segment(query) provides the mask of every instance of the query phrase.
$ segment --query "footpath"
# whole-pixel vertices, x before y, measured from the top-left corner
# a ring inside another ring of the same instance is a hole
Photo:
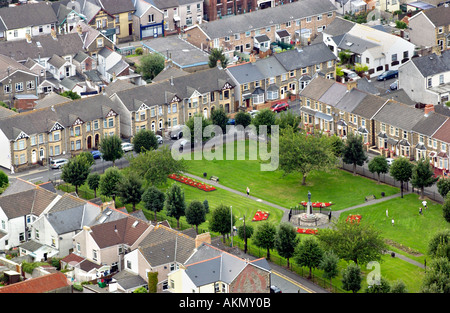
[[[289,213],[290,209],[285,208],[279,205],[263,200],[251,195],[247,196],[247,194],[223,185],[218,182],[214,181],[188,173],[182,173],[185,175],[213,186],[253,200],[283,211],[284,213],[282,218],[282,222],[289,222]],[[328,293],[330,292],[316,285],[310,281],[292,272],[285,268],[275,264],[273,262],[269,262],[274,270],[306,287],[310,292],[319,293]],[[337,211],[332,212],[332,219],[338,219],[341,214],[347,211],[387,201],[401,196],[401,192],[393,195],[368,201],[364,203],[350,207]],[[397,254],[395,256],[411,264],[424,268],[424,265],[403,255]],[[255,258],[247,254],[246,256],[241,250],[240,252],[236,251],[235,254],[250,259]],[[330,227],[330,223],[317,227],[322,228]],[[404,195],[411,193],[411,191],[404,191]],[[386,252],[390,254],[391,250]]]

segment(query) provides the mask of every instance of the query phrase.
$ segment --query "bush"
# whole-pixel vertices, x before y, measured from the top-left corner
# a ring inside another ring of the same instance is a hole
[[[135,53],[138,55],[142,55],[143,53],[143,48],[139,47],[135,49]]]

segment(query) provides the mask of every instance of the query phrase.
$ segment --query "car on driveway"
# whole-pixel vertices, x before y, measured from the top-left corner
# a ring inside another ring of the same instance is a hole
[[[395,159],[389,158],[386,159],[388,165],[391,166],[394,160]]]
[[[183,136],[182,128],[180,127],[178,127],[174,129],[173,128],[170,134],[171,139],[176,140],[181,139]]]
[[[390,71],[386,71],[379,75],[377,78],[378,81],[388,80],[389,79],[398,77],[398,70],[388,70]]]
[[[272,105],[270,109],[274,112],[278,112],[285,111],[289,108],[289,104],[286,102],[282,102]]]
[[[342,73],[343,71],[345,81],[353,81],[357,80],[361,78],[358,74],[350,70],[346,69],[342,69]]]
[[[258,110],[257,110],[252,110],[248,112],[253,119],[259,112]]]
[[[50,161],[50,167],[53,169],[61,169],[62,166],[68,163],[68,160],[66,159],[54,159]]]
[[[125,142],[126,143],[122,143],[122,149],[124,152],[128,152],[133,151],[133,144]]]
[[[398,80],[397,80],[391,84],[390,85],[390,89],[393,90],[397,90],[398,88]]]
[[[91,153],[94,159],[100,159],[102,157],[102,153],[101,152],[97,150],[93,150],[92,152],[91,150]]]
[[[163,142],[163,137],[159,135],[156,135],[157,140],[158,144],[162,144]]]

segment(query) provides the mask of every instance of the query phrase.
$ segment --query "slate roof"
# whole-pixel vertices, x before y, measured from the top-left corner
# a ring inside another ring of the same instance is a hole
[[[86,22],[90,22],[101,9],[102,8],[98,5],[96,0],[62,0],[55,3],[53,5],[54,9],[54,11],[57,6],[58,3],[61,4],[65,5],[76,12],[83,14],[86,18]]]
[[[426,77],[450,71],[450,50],[442,51],[442,54],[438,56],[434,53],[429,55],[410,59],[414,64],[422,75],[424,77]]]
[[[432,137],[438,140],[442,141],[446,143],[450,143],[450,119],[447,119],[443,125],[438,129]]]
[[[449,20],[450,12],[450,7],[440,6],[438,7],[425,10],[422,11],[428,18],[436,27],[450,25],[450,18]]]
[[[5,196],[23,192],[23,191],[27,191],[36,189],[37,185],[18,177],[17,178],[13,177],[9,177],[9,184],[8,186],[1,195],[3,197]]]
[[[6,30],[16,29],[31,26],[35,26],[49,24],[57,22],[57,18],[55,13],[52,8],[52,6],[47,4],[45,3],[32,3],[25,5],[21,5],[12,7],[8,7],[0,8],[0,20]]]
[[[412,129],[414,132],[428,136],[432,136],[447,120],[448,118],[445,116],[434,112],[430,112],[427,116],[424,115],[421,120],[417,123],[416,123]]]
[[[135,8],[133,4],[132,0],[101,0],[97,2],[99,2],[104,10],[110,14],[115,15],[120,13],[133,12],[135,11]]]
[[[336,43],[337,44],[339,49],[345,50],[349,50],[349,51],[354,53],[361,54],[365,51],[374,47],[380,46],[380,45],[369,41],[362,38],[359,38],[350,34],[344,34],[346,35],[333,37],[333,39]]]
[[[326,28],[323,32],[329,35],[334,37],[335,36],[342,35],[348,32],[355,24],[355,23],[337,16]]]
[[[303,90],[300,91],[299,95],[302,96],[317,100],[336,82],[333,80],[327,79],[320,76],[316,76]]]
[[[305,46],[300,49],[294,49],[285,51],[285,52],[277,53],[273,56],[284,66],[284,68],[288,71],[299,69],[321,63],[336,59],[336,57],[330,49],[323,43]]]
[[[266,78],[263,73],[262,74],[256,66],[255,63],[249,62],[250,63],[246,63],[234,66],[228,66],[226,69],[236,80],[239,84],[243,84],[251,82],[258,81],[262,80]]]
[[[124,290],[128,290],[137,288],[142,286],[146,286],[148,285],[147,281],[146,281],[139,275],[131,272],[126,269],[124,269],[112,277],[117,281],[117,282]]]
[[[47,208],[58,195],[47,190],[43,188],[37,188],[28,190],[19,193],[4,195],[0,196],[0,207],[8,218],[11,219],[31,214],[38,216]]]
[[[379,97],[371,94],[366,94],[366,95],[353,110],[352,113],[359,115],[367,119],[372,119],[372,118],[382,107],[388,100]]]
[[[329,12],[336,11],[336,7],[328,0],[298,0],[300,1],[277,6],[268,10],[258,10],[244,14],[237,15],[198,25],[211,39],[220,38],[238,33],[245,33],[245,32],[273,25],[285,23],[285,22]]]
[[[422,119],[424,114],[422,110],[391,100],[375,115],[374,120],[382,122],[391,125],[395,126],[403,130],[412,131],[414,126]]]
[[[0,106],[0,119],[14,115],[18,114],[18,113],[14,111],[9,109],[10,108],[6,108],[2,106]]]
[[[321,97],[318,100],[318,101],[329,105],[335,107],[339,101],[347,92],[347,86],[344,84],[338,82],[334,82],[327,90],[325,90]]]
[[[32,278],[13,284],[4,287],[0,287],[0,293],[46,293],[62,288],[71,286],[70,285],[67,278],[63,273],[59,272],[53,273],[34,278]]]
[[[355,88],[353,88],[343,96],[337,104],[336,107],[338,109],[347,112],[352,113],[353,111],[367,95],[368,94]]]
[[[5,55],[0,55],[0,81],[1,81],[8,77],[12,75],[17,71],[21,71],[33,76],[39,76],[33,72],[28,68],[24,65],[19,63],[13,59]]]
[[[50,107],[53,105],[59,104],[71,101],[72,100],[68,98],[60,95],[54,92],[51,92],[43,98],[39,100],[35,101],[36,104],[34,108],[37,109],[48,107]]]

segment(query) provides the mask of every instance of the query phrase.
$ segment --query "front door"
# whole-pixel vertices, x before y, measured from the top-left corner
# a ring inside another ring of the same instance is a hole
[[[36,150],[33,150],[31,155],[32,163],[33,164],[37,163],[37,155]]]
[[[92,137],[90,136],[88,136],[87,141],[87,149],[91,149],[92,147]]]

